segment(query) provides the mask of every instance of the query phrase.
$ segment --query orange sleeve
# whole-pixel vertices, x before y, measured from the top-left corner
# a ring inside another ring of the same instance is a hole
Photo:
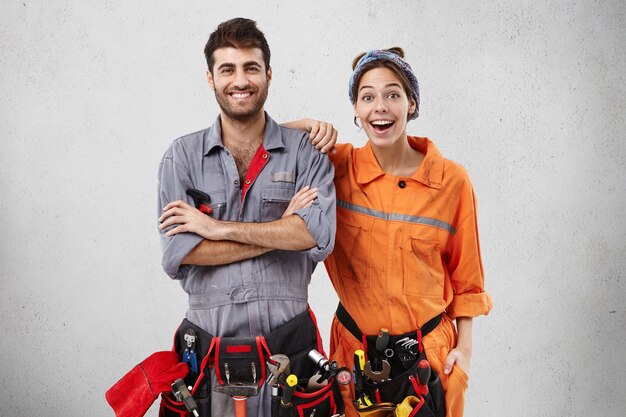
[[[341,165],[341,162],[346,160],[353,149],[353,145],[349,143],[342,143],[340,144],[336,144],[332,150],[328,152],[328,156],[331,161],[336,169]]]
[[[487,315],[491,309],[493,304],[490,296],[484,289],[484,276],[481,258],[476,212],[476,199],[471,184],[467,178],[461,192],[460,221],[456,226],[456,232],[448,239],[447,252],[447,264],[454,295],[452,301],[447,308],[448,315],[453,319],[457,317],[475,317],[481,315]]]

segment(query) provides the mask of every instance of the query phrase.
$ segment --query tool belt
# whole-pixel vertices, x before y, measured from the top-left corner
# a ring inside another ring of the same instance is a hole
[[[442,319],[441,314],[428,321],[425,325],[411,332],[398,335],[390,335],[385,351],[381,352],[376,348],[377,335],[364,335],[354,320],[340,302],[336,312],[337,320],[356,338],[362,341],[368,369],[378,367],[377,371],[371,372],[370,375],[378,375],[383,372],[385,367],[390,367],[388,377],[381,381],[377,381],[366,377],[362,378],[360,390],[358,386],[359,375],[355,370],[355,407],[360,415],[370,417],[391,415],[399,404],[405,405],[410,403],[413,408],[409,416],[430,417],[445,417],[445,398],[441,381],[437,373],[433,369],[426,377],[428,383],[421,384],[417,373],[423,371],[417,367],[424,364],[423,360],[427,360],[424,350],[422,339],[439,325]]]
[[[282,405],[280,396],[272,396],[272,417],[279,417],[323,416],[328,417],[338,415],[342,415],[345,410],[345,406],[337,383],[332,377],[328,384],[315,392],[309,393],[296,390],[291,399],[291,404]],[[307,385],[309,378],[302,379],[298,378],[298,387],[302,388]]]
[[[316,364],[306,356],[313,349],[323,352],[321,342],[313,313],[309,309],[265,336],[247,337],[220,337],[211,335],[186,319],[184,319],[175,334],[173,351],[179,355],[181,361],[188,363],[190,370],[189,374],[184,380],[186,385],[193,387],[190,391],[197,405],[200,417],[211,417],[211,368],[214,368],[217,383],[222,386],[242,386],[254,388],[255,392],[262,387],[270,375],[266,361],[272,354],[285,354],[289,359],[290,372],[298,376],[298,385],[306,386],[308,379],[316,372]],[[272,399],[272,415],[278,417],[298,416],[299,410],[318,408],[315,416],[324,417],[343,412],[344,408],[336,381],[329,379],[329,384],[316,392],[308,393],[295,391],[290,406],[280,406],[280,387],[276,387],[277,391]],[[186,417],[190,415],[183,402],[179,401],[170,393],[163,393],[161,403],[159,417]]]

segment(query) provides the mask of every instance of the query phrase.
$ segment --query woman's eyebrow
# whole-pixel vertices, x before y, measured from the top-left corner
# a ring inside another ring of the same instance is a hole
[[[395,87],[402,88],[402,86],[400,84],[396,83],[392,83],[385,85],[384,88]],[[372,86],[368,85],[364,85],[359,88],[359,91],[365,88],[375,88]]]

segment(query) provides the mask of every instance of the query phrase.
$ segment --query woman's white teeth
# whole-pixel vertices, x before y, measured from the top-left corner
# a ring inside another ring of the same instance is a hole
[[[386,120],[378,120],[376,121],[372,121],[371,124],[376,125],[382,126],[385,125],[389,125],[393,123],[392,121]]]

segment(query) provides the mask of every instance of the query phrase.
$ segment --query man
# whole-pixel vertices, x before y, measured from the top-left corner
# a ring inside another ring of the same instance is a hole
[[[325,259],[332,249],[335,235],[335,207],[332,163],[310,144],[306,133],[277,125],[263,110],[272,76],[269,47],[264,36],[250,19],[237,18],[222,23],[210,36],[205,48],[208,69],[206,75],[221,110],[219,117],[211,127],[175,140],[164,155],[159,170],[159,209],[163,268],[169,276],[180,281],[189,298],[188,320],[211,335],[226,337],[250,337],[266,335],[307,311],[307,287],[316,263]],[[259,396],[247,399],[248,415],[270,416],[269,390],[264,385]],[[213,416],[233,415],[232,399],[220,392],[211,395],[211,411]],[[209,196],[202,201],[202,194],[194,201],[191,190],[197,190]],[[204,204],[206,214],[197,209],[198,203]]]

